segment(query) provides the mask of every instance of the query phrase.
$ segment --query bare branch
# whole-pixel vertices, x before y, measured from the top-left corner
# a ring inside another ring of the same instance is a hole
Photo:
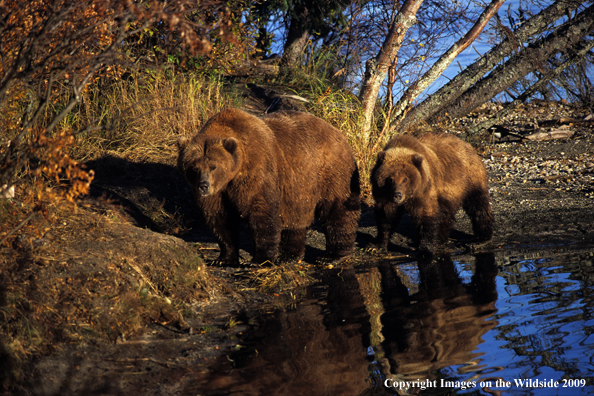
[[[52,121],[46,128],[48,132],[52,131],[55,126],[62,121],[67,114],[73,109],[76,104],[80,102],[80,94],[81,90],[85,87],[89,80],[94,74],[97,70],[101,68],[101,64],[96,64],[90,72],[86,75],[78,86],[74,83],[73,89],[74,93],[74,96],[67,105]]]
[[[476,22],[469,31],[442,55],[425,74],[408,89],[395,106],[393,117],[396,119],[401,118],[414,99],[420,94],[443,73],[456,57],[478,38],[478,37],[492,17],[503,4],[506,0],[493,0],[480,16]]]
[[[526,101],[540,89],[544,87],[548,82],[561,74],[564,69],[579,62],[594,46],[594,40],[582,41],[580,44],[580,48],[574,53],[572,57],[564,62],[556,68],[545,74],[542,78],[523,93],[516,99],[509,103],[501,110],[496,114],[483,122],[473,127],[468,130],[469,133],[476,133],[490,128],[502,119],[509,115],[518,105]]]
[[[503,64],[498,66],[487,76],[482,79],[469,89],[459,96],[455,102],[448,105],[444,110],[452,117],[459,117],[467,114],[478,106],[486,102],[530,73],[536,71],[545,72],[548,59],[568,48],[576,46],[583,38],[594,30],[594,5],[579,13],[571,23],[562,25],[556,30],[545,37],[532,43],[524,48],[518,53],[512,56]]]
[[[436,92],[414,108],[414,110],[405,115],[404,119],[400,122],[399,129],[405,130],[418,121],[426,119],[435,114],[441,113],[444,107],[454,102],[456,98],[474,84],[487,73],[499,62],[515,50],[518,41],[525,42],[545,30],[558,19],[582,5],[582,0],[558,0],[540,13],[524,22],[514,33],[515,40],[506,39],[501,43],[494,47],[472,65],[468,67]]]

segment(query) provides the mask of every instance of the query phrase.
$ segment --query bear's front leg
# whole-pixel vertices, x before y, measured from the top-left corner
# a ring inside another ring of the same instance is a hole
[[[427,200],[430,202],[425,202],[417,201],[416,206],[411,209],[411,216],[414,223],[416,225],[418,238],[418,250],[424,252],[433,252],[437,248],[441,222],[441,216],[440,209],[436,201]]]
[[[377,230],[377,235],[374,241],[374,249],[388,250],[387,249],[391,233],[391,227],[383,206],[375,205],[374,212]]]
[[[458,208],[449,206],[442,209],[440,218],[439,223],[439,228],[437,232],[437,236],[439,244],[447,244],[449,237],[450,231],[455,220],[455,215]]]
[[[240,224],[240,216],[236,211],[228,208],[223,204],[220,194],[218,195],[204,198],[199,201],[199,206],[202,212],[203,217],[207,225],[215,236],[220,249],[220,255],[212,264],[227,266],[239,266],[239,260]]]
[[[239,245],[239,241],[232,244],[230,244],[226,241],[222,239],[216,238],[219,245],[220,251],[219,257],[215,260],[214,260],[212,264],[217,265],[233,267],[239,267],[239,251],[238,247]]]
[[[388,203],[383,205],[376,205],[375,210],[374,209],[377,228],[377,236],[374,242],[379,249],[387,250],[391,235],[394,229],[396,229],[404,213],[404,207],[400,205],[396,205],[395,203]]]
[[[306,228],[302,228],[298,229],[286,229],[281,232],[281,260],[296,261],[303,259],[305,253],[306,235]]]
[[[281,234],[281,230],[280,215],[278,207],[273,198],[259,200],[252,203],[252,212],[249,218],[249,225],[251,230],[254,243],[254,250],[253,262],[259,264],[268,261],[275,262],[278,257]]]
[[[420,199],[410,202],[408,209],[414,224],[415,224],[418,238],[418,243],[417,247],[420,252],[434,252],[438,245],[438,239],[440,234],[440,230],[442,215],[440,206],[436,195],[427,195]]]
[[[418,234],[418,247],[419,251],[428,252],[432,252],[436,250],[437,244],[439,224],[439,219],[434,216],[428,216],[423,218],[422,218],[417,230]]]
[[[491,239],[493,234],[493,228],[494,218],[492,212],[488,193],[485,189],[477,188],[477,189],[469,193],[464,202],[464,209],[472,221],[473,233],[478,242],[483,242]]]

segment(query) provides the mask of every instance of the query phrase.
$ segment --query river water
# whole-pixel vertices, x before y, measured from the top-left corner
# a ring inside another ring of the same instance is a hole
[[[381,261],[349,269],[327,271],[320,282],[304,291],[302,301],[291,309],[255,316],[250,319],[251,329],[239,343],[242,347],[219,362],[199,393],[213,395],[376,395],[410,394],[433,395],[594,395],[594,250],[563,254],[544,254],[533,249],[532,253],[514,256],[490,253],[455,256],[444,255],[420,261]]]

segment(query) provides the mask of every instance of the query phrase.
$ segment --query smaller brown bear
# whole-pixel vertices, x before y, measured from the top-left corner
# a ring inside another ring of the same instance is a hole
[[[259,118],[236,109],[227,109],[213,116],[191,140],[181,137],[178,141],[178,167],[194,191],[198,205],[206,223],[216,238],[221,250],[217,263],[228,265],[239,265],[240,222],[247,221],[254,243],[253,262],[275,261],[282,252],[282,259],[299,260],[305,253],[306,229],[317,218],[326,236],[326,253],[330,260],[343,260],[352,254],[360,211],[360,192],[358,170],[348,142],[341,132],[321,119],[306,113],[291,111],[276,112]]]
[[[371,175],[372,192],[375,202],[375,214],[378,231],[376,243],[379,248],[386,249],[393,229],[397,226],[404,213],[408,213],[416,227],[419,249],[433,251],[439,243],[447,242],[451,226],[458,210],[462,207],[471,219],[474,235],[481,242],[492,238],[494,220],[491,209],[488,191],[487,174],[483,163],[471,145],[452,135],[445,134],[426,134],[418,139],[408,135],[401,135],[393,137],[379,154]]]

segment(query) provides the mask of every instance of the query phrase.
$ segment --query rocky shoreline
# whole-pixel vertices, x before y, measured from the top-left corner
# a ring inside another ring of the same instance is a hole
[[[559,127],[559,122],[564,124],[571,137],[544,141],[518,141],[490,143],[484,140],[481,147],[490,182],[490,192],[500,224],[496,241],[503,243],[519,240],[524,243],[545,244],[568,243],[594,243],[594,122],[573,122],[577,120],[591,120],[591,114],[582,112],[568,114],[569,106],[559,103],[543,103],[530,105],[534,114],[547,114],[548,120],[524,119],[524,124],[514,119],[506,127],[514,129],[522,136],[530,125],[549,125],[538,130],[546,132]]]

